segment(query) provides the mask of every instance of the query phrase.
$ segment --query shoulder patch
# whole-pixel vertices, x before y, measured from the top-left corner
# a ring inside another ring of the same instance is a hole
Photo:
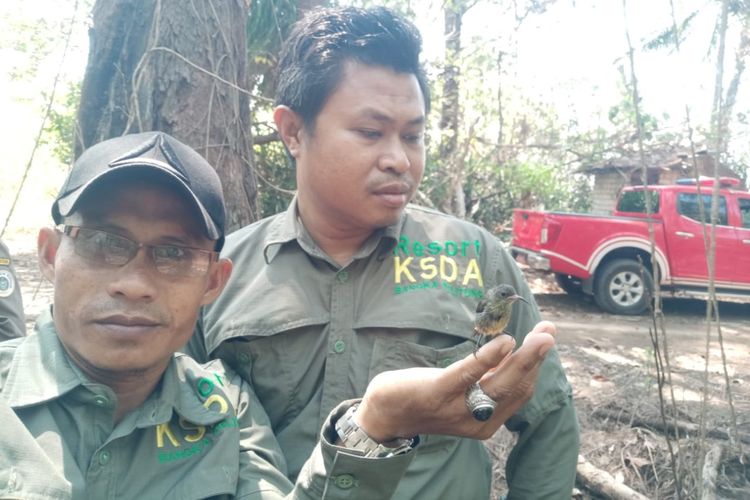
[[[0,298],[5,298],[10,296],[13,292],[15,288],[15,280],[13,274],[7,269],[0,269]]]

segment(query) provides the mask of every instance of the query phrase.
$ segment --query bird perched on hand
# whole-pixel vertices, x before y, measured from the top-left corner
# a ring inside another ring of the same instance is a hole
[[[507,284],[501,284],[490,289],[486,294],[485,298],[479,301],[476,309],[475,326],[474,325],[475,354],[479,347],[481,338],[490,338],[506,332],[504,331],[510,321],[512,313],[513,303],[519,300],[528,303],[522,296],[518,295],[513,287]]]

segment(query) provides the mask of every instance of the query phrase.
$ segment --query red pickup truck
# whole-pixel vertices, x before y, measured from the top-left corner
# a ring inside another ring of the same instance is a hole
[[[704,230],[710,235],[710,224],[702,225],[699,198],[703,200],[705,220],[710,221],[714,179],[703,178],[680,181],[675,185],[628,187],[621,192],[613,216],[538,211],[514,209],[512,251],[516,259],[534,268],[553,272],[562,288],[568,293],[581,292],[593,295],[595,302],[604,310],[618,314],[641,314],[648,308],[654,275],[657,270],[663,296],[706,298],[708,286],[707,250],[704,241]],[[718,202],[718,217],[716,229],[715,276],[716,293],[719,299],[737,299],[750,302],[750,192],[739,189],[737,179],[721,178]],[[654,232],[656,271],[652,264],[649,225]],[[646,192],[651,201],[651,218],[646,213]]]

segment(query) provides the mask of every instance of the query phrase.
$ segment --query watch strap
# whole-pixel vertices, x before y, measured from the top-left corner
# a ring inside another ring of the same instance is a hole
[[[406,453],[414,447],[416,438],[400,438],[384,443],[378,443],[368,436],[365,432],[354,420],[354,415],[360,403],[355,403],[336,421],[335,427],[343,446],[350,450],[356,451],[365,457],[389,457]]]

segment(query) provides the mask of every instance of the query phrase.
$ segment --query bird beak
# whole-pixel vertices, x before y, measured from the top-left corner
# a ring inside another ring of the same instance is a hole
[[[528,302],[525,298],[521,296],[516,294],[517,295],[510,296],[509,299],[511,299],[513,301],[521,300],[522,301],[527,304],[528,304]]]

